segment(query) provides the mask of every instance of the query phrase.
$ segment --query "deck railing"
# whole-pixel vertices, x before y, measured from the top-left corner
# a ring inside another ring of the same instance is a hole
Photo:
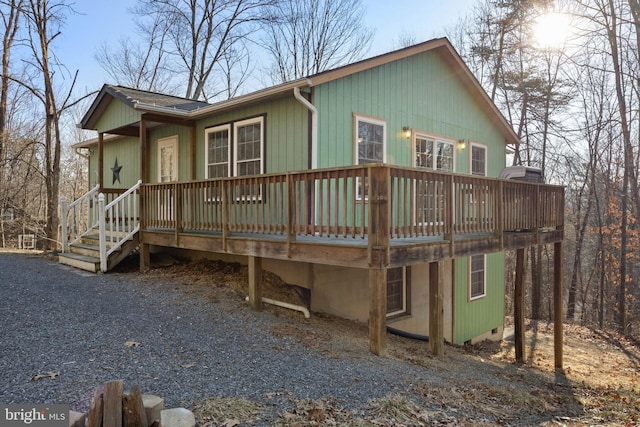
[[[223,237],[232,234],[254,234],[281,235],[292,241],[302,236],[350,239],[367,238],[373,233],[387,235],[389,239],[432,237],[451,239],[454,235],[554,228],[562,228],[564,221],[564,188],[558,186],[448,173],[384,165],[364,165],[349,167],[177,183],[143,185],[141,190],[144,206],[143,228],[195,232],[222,233]]]
[[[100,263],[101,272],[107,272],[107,264],[109,255],[120,248],[125,242],[132,238],[140,229],[139,211],[138,206],[139,205],[138,194],[142,181],[138,181],[135,185],[116,197],[110,202],[106,203],[107,196],[102,192],[98,197],[99,235]]]
[[[61,251],[65,253],[69,252],[69,246],[78,241],[97,224],[98,220],[97,215],[91,213],[96,201],[99,190],[99,185],[96,185],[86,193],[67,205],[65,196],[61,196],[60,203],[61,236],[62,240]]]

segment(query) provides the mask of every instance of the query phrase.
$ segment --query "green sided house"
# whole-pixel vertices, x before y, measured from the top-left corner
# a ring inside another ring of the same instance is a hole
[[[250,305],[259,310],[261,303],[261,269],[273,270],[287,282],[309,289],[309,309],[369,323],[371,351],[384,354],[386,326],[410,334],[430,337],[432,351],[440,351],[442,340],[458,344],[502,337],[504,313],[505,250],[563,241],[564,192],[562,187],[497,178],[505,167],[506,145],[516,143],[518,138],[445,37],[221,102],[212,104],[105,84],[79,125],[98,132],[98,138],[76,145],[87,150],[92,189],[83,200],[63,204],[64,262],[104,272],[134,247],[139,247],[142,269],[148,268],[150,251],[167,251],[248,263],[250,272]],[[97,234],[101,254],[90,257],[86,234]]]

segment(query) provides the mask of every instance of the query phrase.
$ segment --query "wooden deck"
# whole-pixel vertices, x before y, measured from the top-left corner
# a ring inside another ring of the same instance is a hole
[[[141,242],[147,244],[269,258],[364,268],[376,266],[388,268],[556,242],[563,240],[564,210],[564,187],[378,165],[343,168],[180,183],[144,185],[141,194]]]
[[[261,259],[268,258],[368,269],[370,286],[369,339],[371,352],[380,355],[386,354],[386,285],[388,268],[424,263],[429,263],[429,332],[431,353],[443,353],[443,287],[441,281],[441,261],[453,258],[516,249],[520,269],[524,268],[524,247],[554,243],[555,366],[562,368],[562,244],[564,229],[564,187],[376,164],[341,168],[175,183],[145,184],[141,187],[139,208],[141,269],[149,268],[149,246],[154,245],[247,256],[249,268],[249,302],[254,309],[261,310]],[[522,326],[524,313],[521,306],[516,314],[516,354],[523,354]]]

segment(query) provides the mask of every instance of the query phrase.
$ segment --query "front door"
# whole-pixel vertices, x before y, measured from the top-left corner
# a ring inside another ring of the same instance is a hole
[[[160,139],[158,141],[158,182],[160,183],[177,181],[178,175],[178,136],[172,136],[172,137]]]
[[[178,177],[178,136],[174,136],[158,140],[158,157],[157,166],[158,176],[157,178],[159,183],[168,183],[177,181]],[[167,188],[160,191],[158,209],[159,209],[158,216],[161,221],[172,221],[175,217],[173,197],[171,195],[171,190]]]

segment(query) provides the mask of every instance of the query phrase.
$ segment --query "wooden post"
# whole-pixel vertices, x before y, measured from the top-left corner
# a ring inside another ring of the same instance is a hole
[[[369,185],[368,192],[369,213],[368,218],[369,222],[368,233],[369,265],[373,267],[386,267],[389,263],[390,239],[390,206],[389,202],[390,186],[390,172],[389,168],[382,165],[376,165],[368,168],[368,181]]]
[[[122,415],[122,403],[123,381],[120,380],[106,383],[104,392],[103,427],[122,427],[123,416]]]
[[[386,356],[387,349],[386,336],[387,288],[387,268],[389,264],[390,238],[390,208],[389,204],[390,184],[390,169],[382,165],[376,165],[368,168],[368,182],[369,224],[368,235],[370,304],[369,309],[369,337],[370,351],[379,356]]]
[[[104,188],[104,137],[103,133],[99,133],[98,136],[98,177],[99,191],[102,192]]]
[[[445,215],[444,222],[444,239],[449,242],[449,256],[453,258],[455,252],[454,237],[454,231],[456,211],[456,206],[455,183],[453,179],[453,175],[447,175],[444,179],[444,201],[445,205],[444,210]]]
[[[291,175],[292,174],[287,173],[286,178],[287,209],[287,248],[287,254],[290,259],[291,257],[291,243],[296,240],[296,232],[295,225],[297,220],[296,215],[296,199],[295,184]]]
[[[248,256],[248,279],[249,301],[251,308],[256,311],[262,311],[262,260],[260,257]]]
[[[190,126],[190,179],[194,182],[197,178],[197,169],[196,165],[197,155],[196,132],[196,127],[194,122]],[[206,140],[204,144],[207,144]]]
[[[554,303],[554,360],[556,369],[562,369],[563,365],[563,297],[562,293],[563,289],[563,265],[562,261],[563,249],[562,241],[554,243],[554,287],[553,291]]]
[[[526,267],[526,258],[527,250],[524,248],[517,249],[516,262],[515,282],[514,285],[514,320],[515,352],[516,362],[520,363],[524,363],[525,343],[524,306],[525,308],[524,293],[524,278]]]
[[[369,337],[370,351],[375,355],[384,357],[387,353],[386,330],[387,294],[387,268],[369,268],[370,295],[369,316]]]
[[[140,178],[145,184],[150,182],[150,158],[149,141],[148,134],[146,126],[146,121],[144,115],[143,115],[140,120],[139,138],[140,152]]]
[[[183,186],[179,185],[179,183],[175,183],[172,185],[173,201],[172,205],[173,211],[173,217],[175,222],[174,227],[175,233],[174,237],[176,246],[180,245],[179,244],[179,239],[180,235],[183,230],[183,194],[182,192]]]
[[[431,262],[429,265],[429,346],[431,353],[437,356],[442,356],[444,353],[444,313],[442,277],[440,273],[441,267],[440,262]]]

